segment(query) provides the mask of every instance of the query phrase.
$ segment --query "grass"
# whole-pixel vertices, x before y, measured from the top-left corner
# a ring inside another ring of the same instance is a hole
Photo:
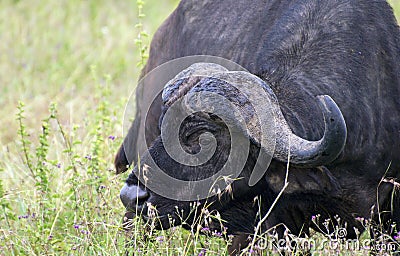
[[[400,0],[388,0],[389,4],[390,3],[394,10],[395,15],[398,21],[400,21]]]
[[[129,94],[133,91],[140,69],[136,64],[142,61],[152,34],[178,3],[174,0],[159,1],[147,0],[142,11],[146,16],[139,15],[137,1],[61,0],[57,1],[43,0],[19,1],[4,0],[0,2],[0,114],[1,118],[0,139],[0,255],[123,255],[126,250],[144,255],[190,255],[204,253],[204,248],[212,255],[226,255],[226,243],[218,237],[224,234],[211,234],[210,238],[176,228],[165,231],[143,230],[135,221],[133,230],[127,233],[120,227],[124,210],[119,200],[119,191],[127,174],[115,177],[112,164],[114,155],[122,140],[122,113]],[[400,18],[400,1],[392,0],[396,13]],[[150,36],[142,35],[138,42],[138,30],[147,31]],[[126,248],[124,244],[134,238],[134,246]]]

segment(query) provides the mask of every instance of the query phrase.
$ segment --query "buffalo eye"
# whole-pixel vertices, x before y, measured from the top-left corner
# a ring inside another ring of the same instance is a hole
[[[198,153],[203,146],[206,149],[210,149],[216,146],[216,139],[215,135],[217,131],[217,126],[211,122],[204,120],[199,120],[197,117],[191,120],[187,120],[181,128],[180,138],[182,145],[188,153],[194,154]]]

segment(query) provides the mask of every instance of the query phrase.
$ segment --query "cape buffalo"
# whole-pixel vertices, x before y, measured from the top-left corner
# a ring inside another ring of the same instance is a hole
[[[167,174],[183,180],[194,180],[212,175],[220,169],[230,153],[228,126],[216,115],[205,113],[194,113],[182,123],[179,133],[180,141],[186,151],[193,154],[199,151],[199,137],[205,132],[212,133],[217,143],[215,155],[201,166],[183,165],[170,158],[160,137],[162,120],[170,104],[194,92],[213,92],[239,104],[245,119],[253,115],[254,109],[244,107],[233,87],[224,77],[239,76],[235,81],[242,79],[260,79],[260,87],[267,92],[269,101],[279,103],[277,113],[269,113],[275,118],[277,127],[275,152],[264,176],[253,185],[249,185],[249,176],[259,154],[263,149],[259,141],[260,129],[256,123],[249,131],[237,130],[250,144],[249,154],[239,176],[230,186],[230,191],[197,201],[201,204],[208,203],[210,209],[218,211],[229,235],[252,234],[260,218],[256,216],[258,212],[264,217],[279,193],[283,191],[262,226],[263,231],[275,226],[281,236],[286,228],[296,235],[306,234],[318,224],[311,220],[313,215],[320,214],[320,221],[338,216],[345,225],[348,239],[356,237],[355,228],[362,232],[363,226],[356,217],[369,218],[392,236],[400,230],[400,196],[398,192],[400,173],[400,32],[391,8],[385,0],[263,0],[247,1],[243,0],[203,1],[183,0],[155,34],[151,44],[150,56],[142,74],[144,76],[163,63],[185,56],[210,55],[228,59],[244,67],[247,71],[228,72],[221,69],[216,78],[209,73],[220,68],[213,64],[197,64],[186,70],[189,78],[176,77],[165,86],[163,94],[158,95],[147,112],[143,106],[142,95],[153,88],[148,85],[137,92],[137,107],[136,118],[115,159],[115,165],[118,173],[126,171],[141,153],[140,164],[134,168],[121,192],[121,199],[127,210],[138,209],[146,220],[152,217],[147,214],[150,203],[155,208],[159,217],[158,228],[165,228],[182,223],[176,212],[182,213],[188,224],[194,221],[191,201],[172,199],[157,193],[138,180],[139,170],[147,169],[148,180],[152,178],[150,158]],[[146,141],[139,139],[140,124],[146,116]],[[203,68],[211,70],[206,76],[190,79]],[[288,186],[282,191],[285,181],[289,156]],[[150,146],[145,153],[139,150],[146,143]],[[260,195],[261,204],[256,205],[253,198]],[[287,136],[293,138],[288,146]],[[132,149],[126,151],[126,145],[131,145]],[[218,224],[211,227],[219,230]]]

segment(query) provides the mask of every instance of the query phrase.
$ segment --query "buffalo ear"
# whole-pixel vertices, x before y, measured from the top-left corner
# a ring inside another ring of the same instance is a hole
[[[116,170],[116,174],[119,174],[124,172],[128,170],[129,165],[124,148],[124,145],[122,144],[119,149],[115,157],[114,163]]]

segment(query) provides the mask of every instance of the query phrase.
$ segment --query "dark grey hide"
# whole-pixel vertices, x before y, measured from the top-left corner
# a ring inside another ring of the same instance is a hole
[[[311,215],[321,214],[321,220],[338,215],[347,225],[348,237],[355,237],[354,228],[363,229],[356,217],[370,218],[393,234],[390,225],[392,221],[397,224],[396,230],[400,231],[400,197],[395,187],[400,177],[400,33],[391,8],[385,1],[357,0],[294,0],[246,1],[242,0],[202,1],[187,0],[182,2],[157,31],[151,44],[150,57],[141,75],[146,74],[163,63],[176,58],[193,55],[215,55],[234,61],[266,82],[276,97],[283,115],[293,134],[309,141],[317,141],[324,135],[325,124],[317,95],[329,95],[336,103],[344,117],[347,129],[347,141],[339,156],[332,161],[315,165],[291,165],[289,173],[289,185],[263,226],[264,231],[282,222],[294,234],[307,234],[314,225],[311,221]],[[286,171],[286,162],[274,158],[263,179],[252,187],[241,181],[233,183],[233,196],[210,197],[207,202],[212,202],[211,208],[219,211],[229,234],[250,234],[254,232],[258,205],[253,203],[254,196],[261,196],[262,214],[265,214],[282,187]],[[226,127],[215,117],[192,117],[191,126],[201,125],[219,131],[217,138],[219,152],[227,152],[199,169],[177,165],[166,155],[157,126],[163,109],[163,103],[160,96],[152,107],[148,117],[147,143],[151,146],[148,153],[156,158],[156,162],[164,168],[167,173],[190,180],[190,176],[199,171],[212,174],[229,153]],[[141,184],[139,192],[131,188],[139,182],[133,172],[126,181],[127,188],[121,196],[126,207],[142,209],[145,216],[147,202],[155,205],[161,217],[169,214],[174,218],[177,207],[187,213],[187,223],[194,221],[188,213],[190,202],[172,201],[154,193]],[[142,92],[138,92],[137,102],[139,107],[135,121],[125,141],[137,147],[138,124],[145,114],[140,109]],[[133,158],[136,164],[137,151],[127,158],[122,145],[114,161],[118,172],[126,171],[126,166],[130,164],[127,159]],[[245,179],[259,151],[257,144],[252,142],[251,151],[242,175]],[[168,228],[167,218],[157,227]],[[181,224],[176,218],[175,225]]]

